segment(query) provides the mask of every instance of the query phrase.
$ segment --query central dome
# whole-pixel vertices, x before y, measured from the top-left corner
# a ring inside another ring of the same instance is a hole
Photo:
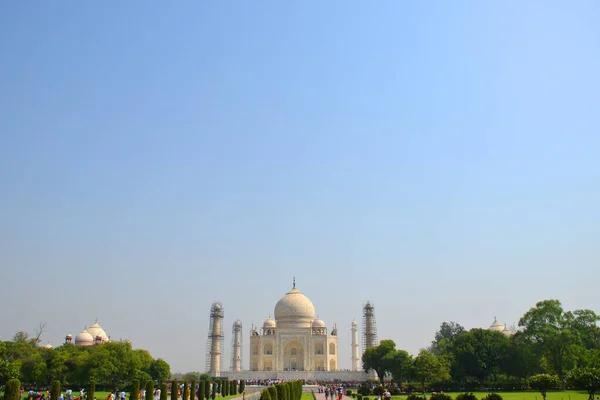
[[[284,297],[279,300],[275,307],[274,314],[278,329],[279,328],[310,328],[315,317],[315,309],[311,301],[294,286]]]

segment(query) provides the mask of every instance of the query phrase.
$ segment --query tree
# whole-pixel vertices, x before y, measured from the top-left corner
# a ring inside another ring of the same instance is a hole
[[[535,307],[530,309],[519,321],[519,326],[525,327],[523,332],[531,341],[535,347],[539,357],[544,359],[545,370],[557,374],[561,382],[565,381],[567,371],[573,367],[576,361],[577,347],[582,346],[582,329],[589,326],[589,317],[593,319],[595,315],[579,310],[574,313],[565,313],[560,302],[556,300],[545,300],[537,303]]]
[[[152,379],[160,383],[167,381],[171,377],[171,373],[169,364],[164,360],[159,358],[152,361],[151,363],[149,372]]]
[[[433,380],[444,380],[450,378],[449,372],[449,368],[445,363],[430,352],[426,350],[422,349],[414,360],[413,366],[414,376],[421,384],[422,390],[425,390],[425,382]]]
[[[205,382],[204,394],[204,398],[208,400],[208,399],[211,395],[212,390],[211,389],[211,382],[207,380],[203,382]],[[202,379],[202,376],[201,377]]]
[[[284,384],[276,384],[275,387],[277,394],[276,396],[271,395],[271,400],[288,400],[286,396],[286,391],[283,385]]]
[[[260,400],[272,400],[268,388],[266,388],[261,391]]]
[[[397,386],[401,387],[403,381],[408,380],[412,376],[413,362],[413,358],[407,351],[403,350],[398,350],[395,352],[391,352],[385,355],[383,364],[388,366],[394,382]]]
[[[20,370],[18,366],[6,360],[0,358],[0,386],[2,386],[10,380],[15,379],[19,377]]]
[[[500,332],[492,331],[485,329],[476,328],[461,334],[456,337],[452,346],[453,374],[453,378],[462,378],[469,377],[473,378],[482,385],[489,379],[499,375],[509,347],[509,339]]]
[[[548,390],[553,389],[559,388],[561,385],[561,381],[557,375],[545,374],[536,374],[529,378],[529,385],[531,388],[540,392],[544,400],[546,400],[546,395]]]
[[[196,396],[196,388],[197,384],[195,379],[191,381],[190,388],[190,400],[195,400]]]
[[[154,383],[152,380],[148,380],[145,385],[146,397],[145,395],[146,400],[150,399],[154,399],[153,395],[154,391]]]
[[[245,392],[245,380],[243,379],[241,379],[239,385],[239,389],[238,393],[242,394],[243,393]]]
[[[237,393],[237,384],[233,379],[230,383],[230,389],[229,391],[231,395],[236,395]]]
[[[29,340],[29,335],[27,332],[21,331],[19,331],[13,336],[12,341],[15,342],[28,342]]]
[[[385,357],[390,353],[395,353],[395,343],[391,340],[382,340],[379,345],[365,350],[362,356],[363,368],[365,372],[369,372],[371,369],[375,371],[381,383],[385,382],[384,381],[385,374],[390,371],[392,364],[393,356]]]
[[[440,329],[436,332],[434,341],[432,343],[429,349],[434,355],[439,356],[446,353],[448,350],[448,348],[452,343],[456,337],[465,331],[464,327],[453,321],[448,322],[443,322],[440,327]]]
[[[568,376],[568,380],[571,385],[579,389],[584,389],[588,392],[589,400],[594,400],[594,396],[597,391],[600,390],[600,369],[596,368],[576,368],[571,370]]]
[[[40,343],[41,341],[41,337],[47,324],[44,320],[43,322],[40,322],[38,328],[34,329],[34,333],[35,337],[32,342],[36,345]],[[90,399],[93,400],[93,399],[94,398]]]

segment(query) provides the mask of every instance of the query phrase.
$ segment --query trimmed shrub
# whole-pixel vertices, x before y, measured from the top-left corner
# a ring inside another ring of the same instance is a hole
[[[21,382],[17,379],[9,379],[5,385],[4,392],[4,400],[19,400],[19,395],[21,386]]]
[[[206,398],[205,395],[205,386],[206,382],[204,380],[200,380],[198,384],[198,389],[197,396],[198,400],[203,400]]]
[[[177,400],[178,398],[178,382],[175,378],[171,383],[171,400]],[[137,399],[132,399],[135,400]]]
[[[140,387],[140,382],[138,379],[134,379],[132,382],[130,394],[130,400],[138,400],[139,393]]]
[[[362,394],[358,393],[356,396],[357,400],[362,400],[363,396]]]
[[[239,389],[238,393],[244,393],[245,389],[245,380],[241,379],[239,385]]]
[[[195,400],[196,396],[196,381],[194,380],[192,380],[190,386],[190,400]]]
[[[452,400],[452,397],[444,393],[432,393],[431,397],[429,398],[432,400]]]
[[[52,382],[51,391],[51,399],[54,400],[58,400],[59,397],[61,392],[61,388],[60,381],[56,380]]]
[[[423,400],[423,397],[421,396],[419,396],[415,394],[409,394],[411,395],[407,396],[406,400]]]
[[[183,383],[182,400],[189,400],[189,388],[187,380],[184,380]],[[134,399],[129,399],[132,400],[136,400]]]
[[[491,393],[482,398],[482,400],[503,400],[502,396],[496,393]]]
[[[162,383],[160,387],[161,392],[160,395],[160,400],[168,400],[168,387],[166,383]]]
[[[456,396],[456,400],[478,400],[476,396],[472,393],[462,393]]]
[[[279,395],[278,391],[275,386],[270,386],[266,389],[269,390],[269,395],[271,400],[277,400],[279,399]]]
[[[207,400],[211,397],[211,382],[207,380],[205,380],[204,383],[204,398]]]
[[[237,390],[237,383],[235,381],[231,381],[230,384],[230,394],[232,395],[236,395],[237,393],[236,388]]]
[[[96,383],[94,379],[90,380],[88,387],[87,395],[88,400],[94,400],[95,398],[95,389]]]
[[[154,384],[152,380],[150,380],[146,382],[145,387],[146,394],[145,397],[146,400],[153,400]]]
[[[287,400],[286,396],[286,392],[284,387],[283,384],[278,384],[274,386],[276,388],[277,394],[277,398],[271,400]]]
[[[270,394],[268,388],[267,389],[263,389],[261,393],[260,400],[271,400]]]
[[[211,399],[215,400],[217,392],[218,388],[216,381],[214,381],[212,382]]]
[[[371,392],[369,387],[368,386],[363,384],[364,385],[359,386],[359,387],[357,390],[357,392],[363,396],[368,396],[370,393]]]
[[[348,389],[346,391],[346,396],[348,396],[352,397],[352,390]]]

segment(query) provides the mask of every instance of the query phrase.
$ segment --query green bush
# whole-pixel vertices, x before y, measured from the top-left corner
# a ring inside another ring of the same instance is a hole
[[[271,400],[278,400],[279,398],[279,394],[277,388],[274,386],[270,386],[266,389],[269,390],[269,395]]]
[[[168,400],[168,387],[166,383],[162,383],[160,389],[161,391],[160,396],[160,400]]]
[[[19,400],[19,394],[21,386],[20,380],[16,379],[9,379],[5,385],[4,392],[4,400]]]
[[[245,380],[241,379],[243,380],[240,380],[238,393],[244,393],[245,389]]]
[[[61,386],[59,381],[57,380],[56,380],[52,382],[51,393],[51,399],[54,400],[58,400],[59,397],[61,392]]]
[[[230,394],[232,395],[236,395],[237,393],[237,385],[236,381],[231,381],[230,384]]]
[[[138,399],[138,395],[140,388],[140,382],[138,379],[134,379],[132,382],[130,393],[130,400],[136,400]]]
[[[145,399],[148,400],[153,400],[154,384],[152,380],[150,380],[146,382],[145,387],[146,394]]]
[[[218,388],[216,381],[213,381],[212,384],[213,390],[212,388],[211,394],[211,398],[214,400],[216,397],[217,392]]]
[[[206,382],[204,380],[200,380],[198,383],[198,391],[197,396],[198,400],[204,400],[205,398],[205,386]]]
[[[192,380],[190,386],[190,400],[195,400],[196,396],[196,381],[194,380]]]
[[[178,382],[175,378],[171,383],[171,400],[177,400],[178,398]],[[134,399],[132,400],[137,400],[138,399]],[[133,399],[129,399],[131,400]]]
[[[432,400],[452,400],[452,397],[444,393],[432,393],[431,397],[429,398]]]
[[[260,400],[271,400],[270,394],[268,388],[264,389],[263,389],[261,393]]]
[[[423,397],[421,396],[419,396],[415,394],[409,394],[411,395],[407,396],[406,400],[423,400]]]
[[[503,400],[502,396],[496,393],[491,393],[482,398],[482,400]]]
[[[357,390],[357,392],[363,396],[367,396],[371,393],[370,388],[366,385],[361,385]]]
[[[207,400],[211,397],[211,382],[207,380],[205,380],[204,383],[205,384],[204,389],[204,398]],[[202,375],[201,376],[202,378]]]
[[[187,380],[184,380],[183,383],[182,400],[188,400],[189,398],[189,388]],[[129,399],[132,400],[136,400],[134,399]]]
[[[348,389],[346,391],[346,396],[348,396],[352,397],[352,390]]]
[[[476,396],[472,393],[460,393],[460,394],[456,396],[456,400],[478,400]]]
[[[361,400],[363,399],[363,395],[360,393],[358,393],[356,397],[358,399],[356,400]]]
[[[95,396],[95,388],[96,384],[95,380],[91,379],[89,383],[87,396],[88,400],[94,400]]]
[[[363,400],[369,400],[369,399],[368,395],[367,397],[363,397]]]

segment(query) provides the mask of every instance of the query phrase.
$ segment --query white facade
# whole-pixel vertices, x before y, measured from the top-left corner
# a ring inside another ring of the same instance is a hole
[[[294,283],[293,287],[275,306],[275,319],[268,318],[260,330],[255,328],[251,329],[250,346],[250,371],[338,371],[338,340],[336,327],[329,334],[326,325],[321,319],[315,317],[315,309],[311,301],[296,288]]]

